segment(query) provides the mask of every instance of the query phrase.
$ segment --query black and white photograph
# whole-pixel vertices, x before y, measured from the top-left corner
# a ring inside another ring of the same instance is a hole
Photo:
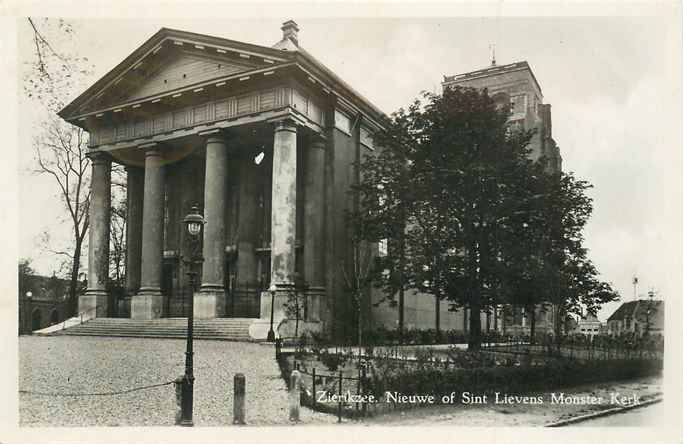
[[[118,442],[175,440],[205,442],[262,439],[296,440],[295,430],[311,442],[348,439],[373,442],[436,439],[470,428],[485,428],[502,442],[532,428],[557,441],[681,442],[681,320],[683,197],[681,11],[680,2],[604,3],[412,3],[186,3],[136,2],[122,6],[69,2],[68,9],[12,6],[3,17],[4,70],[8,159],[3,180],[4,238],[3,284],[8,406],[3,411],[1,442]]]

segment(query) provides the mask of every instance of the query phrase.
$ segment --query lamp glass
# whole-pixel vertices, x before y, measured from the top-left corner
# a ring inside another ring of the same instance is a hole
[[[188,231],[192,236],[196,236],[200,233],[201,229],[201,223],[197,222],[189,222],[188,225]]]

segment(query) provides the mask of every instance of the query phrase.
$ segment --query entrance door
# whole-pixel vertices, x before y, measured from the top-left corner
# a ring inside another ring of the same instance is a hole
[[[42,321],[41,316],[41,312],[37,307],[32,313],[32,322],[31,320],[32,331],[40,330]]]

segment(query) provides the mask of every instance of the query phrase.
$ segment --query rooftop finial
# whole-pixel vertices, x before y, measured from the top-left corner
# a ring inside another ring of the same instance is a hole
[[[491,52],[492,58],[491,62],[491,66],[496,66],[495,49],[495,44],[490,44],[492,45],[489,45]]]
[[[283,40],[292,39],[297,46],[298,44],[298,34],[299,28],[296,22],[292,20],[288,20],[282,24],[281,30],[283,31]]]

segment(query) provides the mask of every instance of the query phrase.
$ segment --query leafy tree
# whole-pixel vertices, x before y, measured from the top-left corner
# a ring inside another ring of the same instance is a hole
[[[547,222],[543,240],[543,252],[546,270],[542,277],[548,283],[544,287],[544,298],[553,304],[555,323],[555,337],[559,347],[563,336],[561,320],[572,314],[581,315],[584,308],[588,313],[595,314],[602,304],[618,299],[619,295],[609,284],[601,281],[596,267],[588,258],[588,252],[584,245],[583,230],[592,212],[592,199],[585,193],[592,187],[588,182],[576,179],[572,174],[561,173],[546,176],[546,202],[544,206],[544,217]]]
[[[413,200],[413,191],[410,164],[414,156],[413,151],[417,146],[415,135],[416,116],[419,111],[420,102],[414,102],[407,111],[402,109],[393,114],[384,131],[374,134],[374,140],[377,150],[363,157],[356,166],[359,170],[360,182],[351,189],[358,197],[358,205],[352,213],[348,214],[351,225],[354,259],[361,274],[357,283],[350,286],[347,281],[347,288],[371,287],[373,281],[375,286],[381,289],[384,295],[375,305],[385,303],[398,304],[398,327],[400,339],[404,330],[404,291],[410,287],[406,258],[407,219]],[[376,255],[369,255],[368,245],[363,245],[362,241],[381,242],[386,251]]]
[[[32,260],[28,258],[24,258],[19,260],[18,265],[18,287],[20,296],[24,295],[28,291],[32,291],[31,280],[32,276],[36,275],[35,271],[31,265]]]
[[[467,88],[456,88],[445,90],[442,96],[430,95],[421,117],[422,125],[420,149],[416,150],[415,163],[420,191],[421,207],[416,224],[411,224],[417,232],[411,247],[412,266],[417,278],[415,283],[418,289],[447,299],[457,307],[469,309],[469,349],[477,350],[481,343],[481,313],[496,303],[505,265],[499,258],[506,242],[517,231],[512,228],[518,220],[508,217],[527,200],[519,181],[524,178],[530,163],[527,146],[532,136],[532,132],[510,128],[509,109],[497,107],[486,91]],[[428,249],[424,249],[425,239],[431,239]]]

